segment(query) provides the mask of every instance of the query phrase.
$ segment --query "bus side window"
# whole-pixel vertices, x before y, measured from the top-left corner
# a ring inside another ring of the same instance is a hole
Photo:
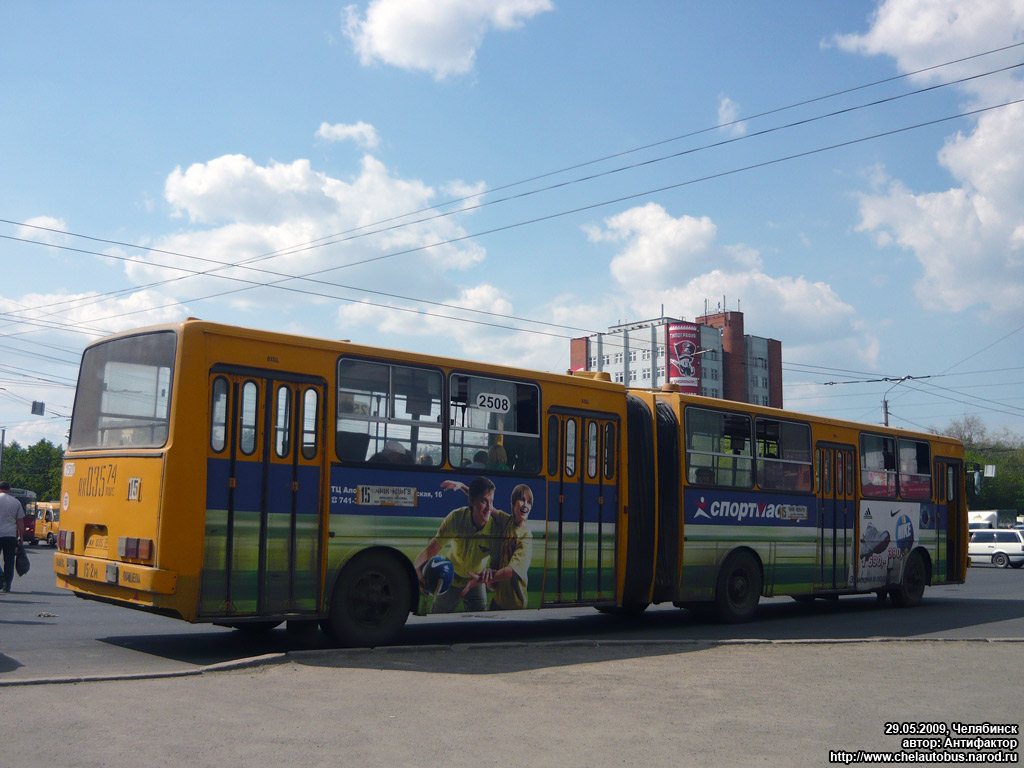
[[[219,377],[214,380],[212,390],[211,420],[210,429],[210,448],[216,453],[222,452],[226,446],[227,425],[228,417],[227,409],[228,395],[228,382],[224,377]]]
[[[310,460],[315,458],[318,452],[319,418],[319,399],[317,390],[313,388],[307,388],[303,396],[302,431],[302,445],[301,450],[303,458]]]
[[[548,427],[548,474],[554,476],[558,476],[559,456],[560,422],[557,416],[549,416]]]
[[[239,410],[240,424],[240,440],[239,444],[241,452],[246,455],[252,455],[256,449],[258,401],[258,388],[256,382],[248,381],[242,385],[241,406]]]
[[[811,491],[811,436],[809,425],[759,417],[755,419],[757,444],[757,470],[758,484],[761,488],[772,490]]]
[[[920,500],[929,499],[931,495],[930,452],[928,442],[900,438],[898,442],[899,462],[899,493],[902,498]]]
[[[536,384],[488,376],[453,373],[449,381],[449,459],[452,465],[495,471],[538,472],[541,466],[540,391]]]
[[[896,498],[896,457],[895,438],[873,434],[861,434],[861,475],[862,493],[867,496],[890,498]]]
[[[566,437],[565,444],[565,472],[566,476],[573,476],[576,470],[577,440],[576,428],[577,426],[575,419],[567,419],[565,433]]]
[[[605,425],[604,446],[604,478],[608,480],[613,480],[615,475],[616,437],[616,432],[614,424],[609,423]]]
[[[592,479],[597,477],[598,467],[598,426],[596,422],[590,421],[587,427],[587,476]]]
[[[752,428],[750,417],[745,414],[717,411],[689,406],[684,412],[686,442],[686,462],[689,482],[741,488],[753,488]]]
[[[290,449],[291,427],[291,388],[283,384],[278,387],[276,402],[276,414],[274,430],[274,439],[275,453],[280,459],[288,456]]]
[[[341,358],[338,363],[336,445],[338,459],[348,462],[409,465],[417,462],[439,464],[441,459],[442,431],[442,374],[436,370],[358,359]]]

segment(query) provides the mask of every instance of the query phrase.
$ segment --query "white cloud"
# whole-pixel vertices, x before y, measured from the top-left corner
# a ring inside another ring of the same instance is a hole
[[[757,319],[757,335],[786,339],[786,359],[812,358],[804,351],[831,344],[830,360],[839,348],[844,356],[870,366],[877,362],[878,346],[871,330],[858,321],[854,308],[842,300],[830,285],[798,276],[773,276],[765,273],[760,255],[747,245],[717,243],[717,227],[708,217],[672,217],[661,206],[651,203],[607,218],[604,229],[593,229],[588,233],[592,242],[613,242],[620,247],[611,262],[610,271],[622,293],[619,303],[627,307],[632,317],[654,317],[662,304],[669,315],[691,318],[704,314],[706,301],[710,301],[713,312],[723,295],[730,307],[741,301],[744,312]]]
[[[872,15],[870,28],[866,33],[836,36],[835,41],[841,49],[866,55],[884,55],[893,57],[901,71],[909,73],[924,69],[929,70],[914,77],[919,81],[928,82],[946,81],[979,72],[978,62],[966,62],[939,69],[927,69],[937,64],[971,56],[1015,42],[1024,24],[1024,2],[1020,0],[884,0]],[[983,69],[993,69],[1001,65],[1017,63],[1019,54],[1012,51],[996,56],[984,57]],[[982,78],[966,85],[980,93],[991,86],[1002,90],[1008,80],[998,78]]]
[[[739,120],[740,108],[738,103],[723,95],[720,98],[718,110],[718,124],[722,130],[727,132],[732,136],[741,136],[745,134],[747,129],[747,122]]]
[[[420,213],[419,223],[401,226],[403,214],[430,207],[436,191],[419,180],[395,178],[377,158],[363,156],[359,175],[347,181],[313,170],[308,160],[262,165],[242,155],[228,155],[171,172],[165,184],[165,196],[175,215],[201,226],[191,227],[151,244],[164,252],[136,257],[125,266],[128,276],[139,286],[170,280],[161,290],[191,299],[220,293],[236,309],[250,309],[257,300],[278,306],[323,303],[343,293],[330,283],[388,289],[392,292],[434,297],[448,285],[442,277],[446,271],[467,269],[485,259],[483,246],[458,240],[467,234],[455,216],[435,218]],[[276,283],[281,288],[301,288],[309,293],[296,294],[277,289],[253,293],[253,285]],[[310,275],[318,282],[284,281],[286,275]],[[259,257],[277,253],[272,260]]]
[[[361,121],[355,124],[330,124],[322,122],[316,134],[317,137],[330,141],[353,141],[359,146],[365,149],[373,149],[379,146],[380,138],[374,126]]]
[[[380,62],[405,69],[429,72],[438,80],[453,75],[466,74],[473,69],[477,51],[489,29],[508,30],[521,27],[525,21],[540,13],[552,10],[551,0],[434,0],[428,3],[421,0],[372,0],[363,17],[355,5],[346,7],[344,31],[354,45],[364,66]]]
[[[1024,105],[1014,105],[979,115],[972,129],[952,135],[938,154],[938,161],[955,178],[957,185],[943,191],[915,192],[898,180],[890,181],[885,189],[860,197],[861,231],[871,232],[880,248],[895,244],[915,254],[923,273],[914,290],[921,304],[929,310],[958,312],[974,307],[986,307],[998,314],[1020,314],[1024,283],[1024,244],[1018,234],[1024,231],[1024,146],[1020,141],[1020,125],[1024,116]],[[842,48],[864,54],[893,56],[902,71],[913,71],[931,64],[985,51],[1009,43],[1024,30],[1024,0],[886,0],[873,17],[867,33],[836,38]],[[1022,85],[1018,78],[1008,73],[1000,77],[982,78],[958,87],[977,105],[991,105],[1021,97]],[[936,80],[994,68],[1003,63],[1003,57],[986,57],[982,63],[966,64],[921,75],[920,79]]]
[[[76,293],[28,294],[15,301],[0,299],[0,310],[38,321],[29,326],[34,332],[46,327],[57,333],[67,331],[76,342],[85,339],[82,332],[97,337],[138,327],[182,320],[187,314],[187,309],[168,296],[152,290],[143,290],[123,295],[105,296],[94,292]],[[25,310],[31,306],[35,310]]]
[[[67,230],[66,223],[61,219],[48,216],[39,216],[28,219],[18,230],[18,237],[25,239],[51,244],[59,244],[67,241],[64,234]]]

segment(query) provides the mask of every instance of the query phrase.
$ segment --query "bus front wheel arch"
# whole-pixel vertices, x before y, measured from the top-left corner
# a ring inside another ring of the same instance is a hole
[[[716,583],[715,598],[715,606],[719,619],[727,623],[738,623],[751,620],[755,617],[763,582],[760,564],[755,555],[748,550],[741,549],[730,554],[721,565]]]
[[[323,628],[335,642],[345,646],[374,646],[387,644],[395,638],[408,619],[413,593],[412,584],[407,571],[394,555],[384,551],[369,551],[356,556],[342,570],[335,585],[330,602],[328,615],[323,624]]]

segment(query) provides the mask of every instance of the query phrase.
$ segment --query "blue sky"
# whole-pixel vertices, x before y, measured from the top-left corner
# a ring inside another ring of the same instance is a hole
[[[566,369],[570,337],[665,313],[687,319],[723,305],[745,312],[747,332],[782,341],[787,408],[878,424],[886,391],[896,426],[941,429],[955,419],[976,416],[992,431],[1024,435],[1024,149],[1020,129],[1024,98],[1021,69],[997,70],[1024,62],[1024,42],[1024,0],[908,0],[821,2],[614,3],[555,0],[365,0],[355,3],[0,3],[0,258],[3,263],[0,416],[8,442],[64,441],[80,349],[105,333],[192,317],[550,370]],[[46,417],[29,415],[32,400],[46,401]]]

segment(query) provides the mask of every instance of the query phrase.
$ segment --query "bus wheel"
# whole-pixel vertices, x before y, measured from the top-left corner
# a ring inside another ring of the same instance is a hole
[[[1009,564],[1009,559],[1005,553],[995,553],[992,558],[992,564],[997,567],[1002,568],[1006,568]]]
[[[332,598],[326,628],[335,641],[346,646],[373,646],[385,644],[394,638],[407,620],[411,605],[411,590],[410,579],[393,557],[379,553],[370,553],[359,557],[345,567],[337,581]]]
[[[715,595],[715,602],[718,615],[721,620],[728,623],[736,623],[751,620],[755,616],[761,590],[762,582],[760,569],[756,560],[749,552],[741,551],[732,554],[726,560],[721,569],[718,577]]]
[[[894,603],[901,607],[912,607],[921,603],[927,578],[927,569],[924,559],[918,551],[914,551],[909,556],[904,566],[902,579],[900,584],[891,590],[891,596]]]

